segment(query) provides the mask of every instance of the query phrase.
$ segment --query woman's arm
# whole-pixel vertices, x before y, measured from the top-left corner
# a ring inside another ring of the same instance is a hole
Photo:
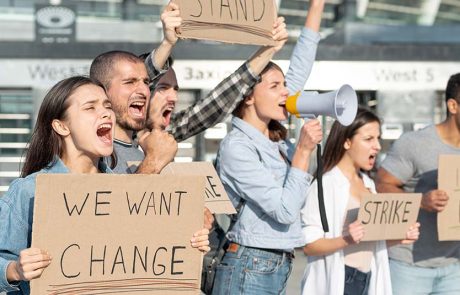
[[[328,255],[337,251],[343,249],[348,246],[354,244],[359,244],[364,236],[364,228],[361,222],[358,220],[348,225],[347,234],[336,238],[322,238],[315,241],[304,246],[304,253],[307,255],[313,256]]]
[[[325,0],[311,0],[309,9],[303,30],[302,30],[291,57],[290,62],[289,69],[286,75],[286,81],[290,94],[293,94],[304,89],[305,84],[311,72],[316,55],[317,47],[320,37],[319,32],[323,9],[325,4]]]

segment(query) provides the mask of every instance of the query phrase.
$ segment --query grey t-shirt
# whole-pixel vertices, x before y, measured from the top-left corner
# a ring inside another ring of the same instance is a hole
[[[383,162],[380,166],[404,183],[403,189],[407,192],[418,192],[423,193],[437,188],[438,160],[439,155],[444,154],[460,154],[460,149],[446,144],[440,138],[434,125],[431,125],[421,130],[407,133],[403,135],[394,143]],[[439,267],[460,261],[460,242],[443,241],[443,242],[438,241],[437,228],[437,213],[428,212],[424,210],[420,210],[418,220],[421,225],[419,240],[412,245],[400,245],[389,248],[389,254],[390,258],[422,267]]]
[[[134,174],[140,162],[144,160],[144,153],[138,149],[137,144],[129,143],[114,139],[114,150],[116,154],[117,161],[116,166],[112,169],[114,173],[119,174]],[[110,166],[111,161],[110,158],[105,158],[106,163]]]

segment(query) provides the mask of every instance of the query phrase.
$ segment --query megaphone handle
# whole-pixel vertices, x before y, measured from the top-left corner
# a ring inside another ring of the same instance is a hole
[[[325,232],[329,232],[329,230],[325,208],[323,191],[322,180],[323,166],[321,154],[322,154],[321,149],[321,145],[317,143],[317,179],[318,193],[318,197],[320,216],[321,221],[324,233]]]

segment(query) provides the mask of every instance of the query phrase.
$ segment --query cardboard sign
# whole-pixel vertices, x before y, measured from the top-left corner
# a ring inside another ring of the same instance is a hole
[[[203,194],[205,178],[201,177],[180,177],[149,175],[110,175],[42,174],[37,176],[33,223],[32,246],[48,251],[53,258],[52,262],[45,270],[41,278],[31,281],[31,295],[59,294],[199,294],[202,259],[202,254],[196,249],[191,248],[190,239],[195,232],[203,227]]]
[[[275,43],[272,38],[273,25],[277,15],[276,8],[276,4],[274,0],[174,0],[179,6],[182,19],[182,24],[177,33],[180,38],[187,38],[219,41],[233,43],[261,45],[268,45],[273,46]]]
[[[438,237],[439,241],[449,241],[460,240],[460,155],[439,155],[438,182],[438,188],[445,191],[448,194],[449,198],[447,205],[443,211],[438,213],[437,223],[438,225]]]
[[[162,170],[161,174],[192,175],[203,175],[206,179],[204,199],[205,201],[205,205],[213,214],[235,214],[236,211],[227,194],[214,167],[211,163],[207,162],[176,163],[174,162],[169,164]]]
[[[358,215],[358,219],[363,223],[365,230],[365,235],[362,241],[389,240],[405,239],[409,227],[415,223],[417,219],[421,200],[421,194],[396,193],[386,194],[370,194],[363,197],[361,203]]]

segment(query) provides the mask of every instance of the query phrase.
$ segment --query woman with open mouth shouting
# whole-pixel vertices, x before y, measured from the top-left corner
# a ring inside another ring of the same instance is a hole
[[[367,174],[374,166],[377,155],[381,148],[379,141],[380,137],[380,119],[372,112],[363,108],[359,108],[354,122],[347,127],[340,125],[339,121],[334,122],[327,140],[323,154],[324,172],[323,178],[324,200],[326,207],[326,214],[330,223],[330,230],[327,234],[323,230],[319,214],[318,191],[316,183],[311,184],[305,206],[302,210],[302,223],[304,235],[307,243],[303,250],[308,257],[307,265],[302,284],[302,294],[320,294],[337,295],[348,294],[358,295],[377,294],[388,295],[392,294],[387,251],[387,247],[395,244],[394,242],[376,241],[365,242],[361,241],[365,234],[363,226],[357,219],[361,197],[367,194],[376,192],[374,183]],[[406,234],[406,240],[395,242],[412,243],[419,238],[419,224],[417,223],[410,227]]]
[[[45,268],[52,262],[52,258],[45,249],[30,248],[31,238],[33,209],[36,175],[42,173],[112,173],[102,160],[102,157],[110,157],[113,152],[113,133],[115,122],[115,116],[104,88],[99,82],[86,77],[76,76],[59,81],[46,95],[41,105],[34,131],[31,137],[22,170],[21,177],[12,182],[8,191],[0,200],[0,291],[5,291],[9,294],[30,294],[30,289],[28,281],[40,277]],[[208,250],[208,230],[201,230],[195,234],[195,240],[192,246],[204,251]]]

